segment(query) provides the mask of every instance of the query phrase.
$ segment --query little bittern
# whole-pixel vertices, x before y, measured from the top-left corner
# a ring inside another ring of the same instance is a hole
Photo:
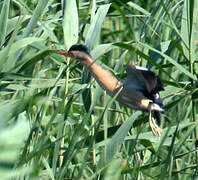
[[[163,112],[162,106],[163,105],[158,92],[164,90],[162,82],[159,77],[153,72],[145,68],[137,67],[130,65],[129,64],[126,70],[127,72],[127,79],[123,82],[121,82],[114,77],[108,70],[104,69],[98,64],[93,60],[87,49],[85,45],[74,45],[67,51],[61,51],[57,53],[73,58],[77,60],[87,68],[93,75],[96,80],[103,89],[111,96],[117,95],[116,100],[122,104],[134,109],[145,111],[149,111],[149,124],[154,134],[160,136],[161,130],[155,122],[151,115],[151,111],[154,111],[154,116],[159,124],[161,120],[161,112]]]

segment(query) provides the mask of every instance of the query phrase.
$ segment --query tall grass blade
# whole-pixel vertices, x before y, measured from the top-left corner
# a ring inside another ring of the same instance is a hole
[[[192,17],[192,25],[191,40],[190,39],[191,48],[190,46],[191,52],[191,57],[194,64],[194,61],[196,61],[198,56],[198,1],[194,1],[193,6],[194,4],[193,8]],[[198,69],[198,68],[195,67],[195,69]]]
[[[8,20],[9,8],[10,4],[10,0],[4,0],[3,5],[1,9],[0,16],[0,48],[3,43],[7,34],[6,29],[7,31]]]
[[[111,140],[107,145],[106,161],[108,162],[112,160],[114,156],[120,147],[122,143],[123,142],[125,137],[127,136],[128,132],[132,126],[137,117],[141,114],[141,112],[137,112],[135,113],[126,121],[125,121],[117,131],[114,136],[113,136]]]
[[[64,42],[67,50],[68,49],[72,46],[72,45],[77,43],[78,39],[78,25],[79,21],[78,20],[78,14],[76,2],[75,0],[64,0],[63,7],[63,24],[64,38]]]
[[[95,16],[93,19],[88,32],[85,40],[85,44],[90,48],[88,49],[93,49],[94,46],[97,41],[98,43],[100,33],[101,31],[102,25],[109,9],[111,4],[105,4],[107,5],[102,5],[99,7]]]
[[[27,26],[25,29],[24,34],[23,32],[23,37],[28,37],[30,35],[37,24],[39,20],[40,17],[44,11],[45,7],[46,8],[48,1],[49,0],[41,0],[43,1],[38,1],[38,3],[34,12],[34,13]]]
[[[190,46],[190,23],[189,19],[190,13],[190,1],[186,0],[187,1],[184,1],[183,13],[182,15],[181,34],[183,38],[183,42],[182,45],[184,52],[185,57],[189,60],[190,59],[189,54],[190,48],[189,50]]]

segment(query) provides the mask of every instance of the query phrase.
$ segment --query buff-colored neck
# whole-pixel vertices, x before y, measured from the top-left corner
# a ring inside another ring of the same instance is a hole
[[[94,61],[93,60],[90,56],[85,56],[87,57],[80,61],[83,65],[87,67],[93,75],[96,80],[103,89],[105,89],[110,96],[114,96],[122,85],[122,83],[115,78],[109,71],[104,69],[98,64]]]

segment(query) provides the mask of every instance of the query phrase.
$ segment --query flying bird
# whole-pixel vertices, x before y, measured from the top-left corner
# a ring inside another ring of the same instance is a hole
[[[101,87],[112,97],[117,96],[116,100],[122,104],[130,108],[138,110],[147,111],[149,112],[149,124],[154,135],[159,136],[161,135],[161,130],[152,117],[151,112],[154,111],[154,115],[159,125],[161,121],[161,114],[164,110],[162,108],[163,105],[162,100],[159,95],[159,91],[164,90],[162,82],[159,76],[155,73],[145,68],[128,65],[126,69],[127,75],[127,79],[122,82],[118,80],[107,70],[102,67],[97,63],[93,59],[89,53],[86,46],[80,44],[72,45],[69,51],[59,51],[58,53],[67,57],[74,58],[87,68],[92,74]]]

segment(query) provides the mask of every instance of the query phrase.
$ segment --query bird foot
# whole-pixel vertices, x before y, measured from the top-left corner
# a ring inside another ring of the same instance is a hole
[[[149,106],[149,124],[154,135],[160,137],[161,137],[162,131],[162,130],[156,123],[154,118],[152,118],[152,114],[151,107],[152,103],[150,103]]]
[[[162,129],[157,125],[154,119],[155,118],[149,117],[149,124],[154,135],[160,137],[161,137],[162,133]]]

